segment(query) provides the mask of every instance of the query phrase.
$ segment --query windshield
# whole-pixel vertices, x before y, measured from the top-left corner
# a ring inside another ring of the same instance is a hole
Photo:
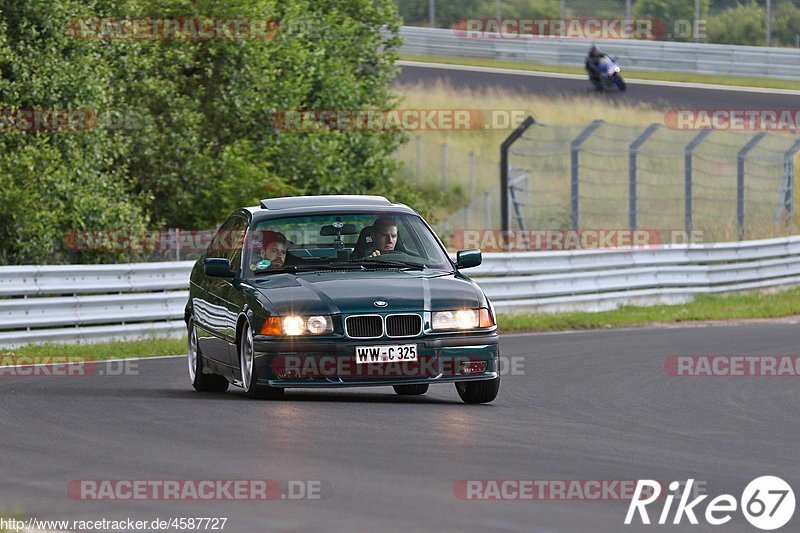
[[[270,273],[320,270],[389,268],[420,269],[432,268],[452,270],[452,265],[433,234],[418,216],[403,214],[328,214],[270,219],[254,223],[247,235],[245,271],[248,276],[259,276]]]

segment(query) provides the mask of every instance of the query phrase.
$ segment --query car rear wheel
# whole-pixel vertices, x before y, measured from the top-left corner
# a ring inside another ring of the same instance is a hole
[[[207,374],[203,372],[203,359],[200,351],[193,319],[190,319],[188,326],[188,341],[187,356],[189,371],[189,376],[195,390],[203,392],[224,392],[227,390],[229,383],[224,377],[214,374]]]
[[[395,392],[399,395],[409,395],[409,396],[425,394],[428,390],[429,386],[428,384],[415,384],[413,385],[397,385],[393,386]]]
[[[456,382],[455,387],[462,401],[469,404],[486,403],[493,401],[496,397],[499,391],[500,377],[491,380],[462,382]]]
[[[248,323],[245,323],[239,345],[241,377],[242,386],[245,392],[250,398],[259,399],[276,399],[283,395],[284,389],[270,386],[257,384],[259,378],[254,357],[254,347],[252,331]]]

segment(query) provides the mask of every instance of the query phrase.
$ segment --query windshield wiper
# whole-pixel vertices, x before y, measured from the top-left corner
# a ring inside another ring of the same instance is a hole
[[[366,258],[364,259],[353,260],[344,264],[360,265],[374,267],[376,266],[380,267],[393,268],[416,269],[423,270],[427,265],[422,264],[396,260],[383,260],[375,258]]]
[[[324,270],[348,270],[353,268],[353,265],[342,263],[320,263],[318,264],[311,264],[291,265],[276,269],[265,269],[253,271],[255,275],[278,273],[286,273],[309,272]]]

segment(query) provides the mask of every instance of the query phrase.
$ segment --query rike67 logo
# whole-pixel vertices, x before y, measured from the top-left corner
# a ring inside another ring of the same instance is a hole
[[[739,501],[732,495],[728,494],[719,495],[708,502],[702,515],[706,523],[713,525],[723,525],[730,521],[738,506],[750,524],[761,530],[775,530],[789,522],[795,511],[795,495],[789,484],[782,479],[774,476],[762,476],[751,481],[744,490]],[[662,486],[657,480],[638,480],[624,523],[630,526],[637,512],[642,524],[652,524],[646,507],[661,498]],[[688,479],[684,490],[680,491],[679,501],[674,513],[672,524],[680,524],[684,515],[690,524],[698,525],[699,504],[709,496],[701,495],[689,500],[694,479]],[[666,494],[661,512],[656,523],[660,525],[666,525],[670,517],[673,501],[681,486],[677,480],[669,484],[669,490],[672,494]]]

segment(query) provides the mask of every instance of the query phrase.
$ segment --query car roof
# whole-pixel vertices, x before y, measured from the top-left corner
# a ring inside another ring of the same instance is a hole
[[[274,198],[261,200],[261,205],[246,208],[252,215],[278,215],[282,216],[300,214],[351,212],[388,212],[416,214],[414,210],[403,204],[396,204],[391,202],[383,196],[363,195],[318,195],[316,196],[305,196]]]
[[[272,210],[290,209],[300,207],[361,206],[365,205],[379,207],[387,207],[392,206],[391,202],[383,196],[359,195],[318,195],[316,196],[306,196],[273,198],[261,200],[260,204],[262,208]]]

